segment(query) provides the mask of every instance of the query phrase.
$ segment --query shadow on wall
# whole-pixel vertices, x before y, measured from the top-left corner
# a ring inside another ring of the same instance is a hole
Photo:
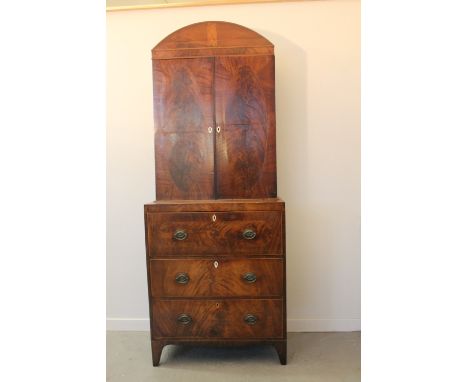
[[[314,254],[304,251],[310,248],[311,228],[312,206],[310,205],[311,183],[307,170],[310,168],[308,152],[309,130],[307,103],[307,86],[308,82],[307,63],[307,56],[305,50],[282,36],[268,31],[257,31],[268,38],[275,46],[276,102],[276,115],[278,196],[285,200],[286,206],[287,256],[287,287],[288,307],[310,307],[310,293],[315,293],[307,288],[311,282],[307,263],[301,260],[305,256],[310,258]],[[288,309],[288,313],[297,314]]]

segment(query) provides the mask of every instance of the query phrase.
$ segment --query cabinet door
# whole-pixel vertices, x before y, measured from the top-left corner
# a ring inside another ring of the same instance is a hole
[[[263,198],[276,196],[275,108],[274,65],[274,56],[226,56],[216,58],[215,71],[215,99],[216,121],[220,131],[216,133],[216,193],[218,198]]]
[[[214,197],[214,149],[213,80],[214,58],[196,58],[192,59],[153,60],[154,94],[155,142],[156,162],[156,181],[157,199],[210,199]]]

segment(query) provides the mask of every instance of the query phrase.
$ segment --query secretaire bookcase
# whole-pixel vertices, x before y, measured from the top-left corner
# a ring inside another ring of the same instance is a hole
[[[286,364],[286,307],[285,206],[276,193],[275,84],[274,47],[268,40],[248,28],[227,22],[203,22],[184,27],[169,35],[152,50],[155,135],[156,202],[144,205],[145,219],[148,287],[153,365],[158,366],[163,347],[168,344],[227,345],[271,344],[276,348],[281,363]]]

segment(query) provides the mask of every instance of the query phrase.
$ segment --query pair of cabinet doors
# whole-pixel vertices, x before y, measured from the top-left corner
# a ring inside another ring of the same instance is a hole
[[[270,55],[226,56],[177,59],[153,59],[155,135],[157,199],[208,199],[276,197],[275,106],[274,56]]]

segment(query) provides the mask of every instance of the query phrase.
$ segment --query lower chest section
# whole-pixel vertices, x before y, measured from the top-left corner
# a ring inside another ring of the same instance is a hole
[[[264,205],[256,203],[255,207],[237,202],[231,212],[228,203],[213,209],[200,205],[201,211],[197,211],[193,204],[186,206],[179,204],[173,210],[166,203],[160,212],[155,206],[145,211],[147,247],[147,261],[152,339],[164,338],[181,340],[199,339],[222,340],[235,339],[281,339],[286,337],[285,263],[284,242],[285,237],[284,216],[284,204],[276,205],[270,202]]]

